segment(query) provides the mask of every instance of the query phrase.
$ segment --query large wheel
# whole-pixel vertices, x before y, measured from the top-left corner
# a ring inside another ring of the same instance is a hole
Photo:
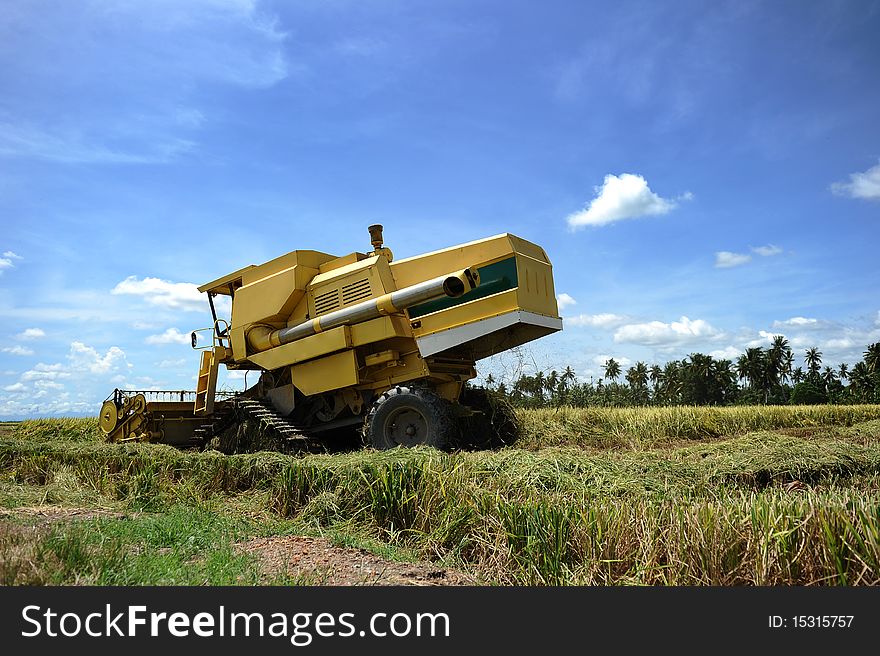
[[[373,405],[366,421],[366,439],[377,449],[386,450],[400,446],[409,447],[420,445],[430,446],[440,449],[446,449],[456,438],[457,426],[451,404],[428,389],[413,387],[399,386],[389,390],[380,396]]]
[[[462,448],[486,449],[497,448],[513,444],[518,439],[520,428],[514,407],[500,394],[481,387],[464,387],[459,402],[473,410],[474,414],[463,418],[461,429]]]

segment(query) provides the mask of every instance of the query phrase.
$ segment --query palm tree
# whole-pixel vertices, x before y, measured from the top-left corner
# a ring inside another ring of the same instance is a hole
[[[854,365],[849,375],[850,385],[853,390],[857,393],[862,400],[866,400],[870,391],[873,386],[872,381],[872,377],[865,362],[861,361]]]
[[[847,363],[840,363],[838,370],[838,376],[841,381],[848,379],[848,367]]]
[[[876,342],[868,346],[864,354],[864,361],[867,368],[868,372],[872,374],[880,372],[880,342]]]
[[[821,367],[822,359],[822,353],[815,347],[806,350],[805,361],[810,376],[814,378],[818,376]]]
[[[576,375],[574,371],[570,366],[566,366],[560,379],[562,383],[566,386],[566,388],[576,380]]]
[[[784,380],[791,380],[794,364],[794,355],[790,348],[785,355],[784,364],[784,371],[783,376]]]
[[[609,358],[606,362],[604,366],[604,377],[614,382],[621,374],[621,369],[619,363],[612,358]]]
[[[662,380],[662,396],[666,402],[675,402],[680,400],[681,388],[681,369],[678,361],[671,361],[664,366]]]
[[[837,381],[837,376],[834,370],[830,366],[826,366],[823,371],[822,378],[823,382],[825,383],[826,389],[832,385],[833,383]]]
[[[779,378],[786,376],[786,364],[787,354],[791,352],[787,339],[782,335],[775,335],[772,340],[770,348],[767,354],[767,370],[768,382],[771,387],[777,387],[779,384]]]
[[[791,380],[796,384],[798,384],[804,380],[804,373],[802,367],[796,367],[792,373]]]
[[[744,380],[748,379],[749,373],[749,361],[746,355],[742,353],[738,358],[734,367],[739,380]]]
[[[655,396],[658,392],[659,385],[663,378],[663,372],[659,365],[653,363],[649,371],[649,376],[653,386]]]

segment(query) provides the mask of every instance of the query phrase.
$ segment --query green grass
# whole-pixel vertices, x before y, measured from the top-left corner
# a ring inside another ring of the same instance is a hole
[[[8,507],[48,504],[114,509],[125,516],[64,523],[39,538],[39,574],[23,574],[10,565],[3,577],[48,583],[177,584],[252,584],[260,580],[254,561],[237,553],[232,545],[251,536],[297,533],[328,536],[338,545],[356,545],[395,559],[427,558],[463,569],[484,580],[501,584],[880,585],[880,406],[826,406],[796,408],[677,408],[525,411],[523,445],[498,451],[446,453],[425,449],[295,456],[267,452],[227,456],[214,452],[186,452],[159,445],[118,445],[101,442],[93,420],[26,422],[0,437],[0,505]],[[9,543],[4,550],[14,554],[22,545]]]
[[[625,408],[573,408],[518,410],[524,434],[516,446],[531,449],[565,445],[599,448],[650,448],[678,440],[704,440],[762,430],[850,425],[880,418],[880,405],[815,405],[811,406],[732,406],[728,407],[684,406]]]

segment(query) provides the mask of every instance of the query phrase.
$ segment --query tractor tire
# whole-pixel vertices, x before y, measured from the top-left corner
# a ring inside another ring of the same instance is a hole
[[[461,418],[461,449],[493,449],[511,445],[519,438],[520,427],[514,407],[501,395],[481,387],[465,387],[461,394],[460,403],[472,409],[474,414]]]
[[[419,387],[397,386],[382,394],[374,403],[365,421],[365,436],[367,443],[380,450],[386,450],[398,447],[429,446],[443,450],[456,441],[457,425],[451,404],[430,390]]]

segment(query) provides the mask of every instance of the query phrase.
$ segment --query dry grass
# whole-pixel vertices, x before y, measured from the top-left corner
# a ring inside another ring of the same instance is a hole
[[[0,471],[6,480],[4,505],[32,504],[31,490],[52,490],[56,503],[81,502],[91,494],[98,503],[163,512],[169,507],[202,508],[207,500],[238,515],[267,511],[310,531],[353,532],[465,570],[479,578],[506,584],[855,585],[880,584],[880,420],[862,421],[880,410],[876,405],[851,407],[773,408],[736,408],[526,411],[526,448],[446,454],[429,449],[295,456],[273,453],[225,455],[214,452],[183,452],[159,445],[113,445],[100,442],[88,422],[25,423],[13,437],[0,438]],[[113,577],[89,569],[94,580],[138,581],[126,566],[108,557]],[[88,567],[78,550],[57,556]],[[611,441],[615,449],[597,451],[595,437]]]

